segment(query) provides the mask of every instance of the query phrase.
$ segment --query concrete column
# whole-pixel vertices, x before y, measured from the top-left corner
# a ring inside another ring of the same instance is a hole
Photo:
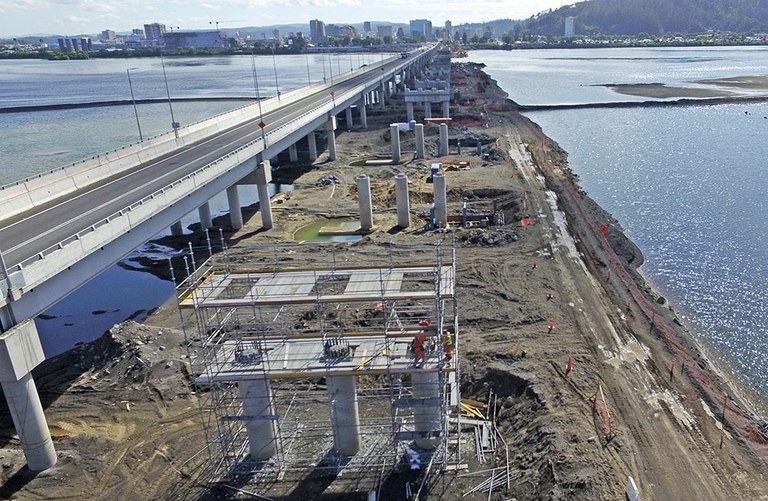
[[[242,403],[242,416],[250,416],[254,419],[244,421],[249,442],[250,454],[254,461],[267,461],[277,453],[275,422],[272,418],[274,413],[272,404],[270,382],[266,379],[257,379],[259,380],[239,381],[238,386]]]
[[[213,222],[211,214],[209,202],[206,202],[198,208],[198,212],[201,226],[203,230],[213,228]]]
[[[432,118],[432,106],[431,102],[427,101],[428,102],[424,102],[424,109],[425,117],[428,118]]]
[[[397,216],[398,226],[402,228],[406,228],[410,226],[410,210],[408,184],[408,179],[405,173],[399,173],[395,176],[396,192]]]
[[[414,119],[414,107],[412,102],[406,102],[407,116],[407,121],[409,122]]]
[[[290,145],[288,149],[289,153],[289,158],[290,162],[297,162],[298,160],[298,154],[296,145],[295,143]]]
[[[417,433],[431,434],[434,435],[442,431],[442,427],[440,419],[440,405],[434,405],[432,406],[418,406],[414,407],[414,426]],[[439,376],[437,372],[415,372],[411,374],[413,398],[436,398],[440,396],[439,388]],[[434,449],[440,442],[439,438],[426,438],[417,438],[415,442],[417,446],[423,449]]]
[[[33,320],[27,319],[0,334],[0,381],[19,440],[27,461],[28,468],[32,471],[43,471],[55,465],[57,458],[40,400],[31,373],[34,368],[45,359],[37,330]]]
[[[365,129],[369,128],[368,127],[367,122],[367,114],[364,99],[361,99],[358,105],[360,117],[361,127]]]
[[[360,221],[361,229],[365,231],[370,231],[373,227],[372,202],[370,186],[370,178],[366,175],[361,175],[356,178],[359,202]]]
[[[440,124],[439,133],[439,141],[438,156],[447,156],[449,151],[448,148],[448,128],[447,124]]]
[[[315,134],[314,130],[307,135],[308,146],[309,150],[309,158],[311,162],[317,159],[317,147]]]
[[[381,88],[379,92],[381,97],[380,107],[384,110],[386,103],[386,95],[384,82],[382,80],[381,84]]]
[[[328,389],[328,394],[330,403],[332,424],[334,440],[334,448],[337,454],[345,456],[354,456],[360,449],[361,444],[359,415],[355,376],[329,376],[326,378]]]
[[[347,124],[347,129],[351,131],[353,124],[353,118],[352,111],[351,107],[347,107],[345,111],[345,115]]]
[[[326,127],[328,138],[328,144],[329,160],[333,161],[337,159],[336,143],[335,139],[336,117],[332,114],[326,125]]]
[[[450,102],[448,101],[443,101],[442,104],[442,117],[447,118],[451,117],[450,116]]]
[[[182,222],[178,221],[171,225],[171,235],[175,237],[178,236],[182,236],[183,234],[183,229]]]
[[[271,202],[268,185],[271,180],[271,164],[269,160],[258,163],[256,171],[256,178],[259,200],[259,204],[262,220],[262,227],[265,229],[271,229],[273,225]]]
[[[415,128],[416,144],[416,159],[425,159],[424,152],[425,148],[424,147],[424,124],[416,124]]]
[[[446,182],[444,174],[440,172],[433,175],[433,186],[435,210],[435,226],[438,228],[443,228],[447,227],[447,205]]]
[[[392,163],[399,163],[401,160],[401,154],[399,132],[399,126],[396,124],[390,124],[391,139]]]
[[[238,189],[236,184],[226,189],[230,215],[231,226],[235,230],[240,230],[243,226],[243,218]]]

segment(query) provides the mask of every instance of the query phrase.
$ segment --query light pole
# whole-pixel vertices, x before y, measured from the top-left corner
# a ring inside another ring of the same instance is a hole
[[[263,120],[263,114],[256,69],[255,56],[252,52],[252,69],[254,84],[259,111],[259,115],[260,119],[259,126],[261,130],[262,140],[264,150],[268,147],[266,139],[265,128],[266,125]]]
[[[132,102],[135,114],[140,141],[143,141],[143,137],[140,125],[139,116],[138,117],[137,107],[131,81],[130,72],[131,70],[135,70],[138,68],[129,68],[126,70],[127,72],[128,81],[131,95]]]
[[[164,62],[161,48],[160,55],[161,63],[167,95],[171,118],[172,122],[171,124],[176,138],[179,138],[178,132],[179,124],[175,121],[170,94]]]
[[[273,60],[273,64],[275,79],[276,89],[278,101],[280,101],[280,92],[279,88],[277,71],[276,64],[275,48],[273,46],[272,50]]]
[[[308,80],[308,85],[311,86],[310,66],[309,58],[309,54],[307,52],[306,55],[307,72]]]

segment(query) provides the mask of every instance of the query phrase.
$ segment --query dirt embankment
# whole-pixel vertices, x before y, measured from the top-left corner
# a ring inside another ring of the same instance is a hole
[[[752,426],[752,417],[729,401],[723,421],[721,382],[675,322],[674,312],[651,292],[635,269],[643,262],[641,252],[621,234],[620,224],[579,191],[575,176],[567,169],[567,154],[517,111],[515,106],[478,65],[454,65],[453,77],[459,100],[452,104],[451,155],[441,161],[471,160],[471,170],[446,171],[449,208],[457,213],[466,199],[477,207],[489,207],[495,199],[506,221],[499,227],[457,229],[457,286],[461,327],[457,340],[464,396],[484,401],[491,392],[498,398],[497,424],[510,448],[511,489],[494,492],[493,499],[622,499],[629,475],[636,480],[644,499],[768,499],[763,437]],[[205,486],[202,472],[205,440],[187,363],[196,355],[194,318],[180,317],[173,306],[162,307],[142,326],[131,323],[114,327],[106,338],[46,363],[36,375],[60,459],[58,466],[36,477],[24,472],[11,425],[3,428],[3,495],[29,499],[219,499],[245,495],[230,488]],[[295,186],[292,195],[275,204],[275,229],[262,232],[256,207],[245,208],[246,226],[236,233],[229,230],[226,217],[215,220],[230,244],[290,241],[297,230],[324,217],[356,215],[355,175],[370,175],[377,231],[349,249],[348,259],[357,260],[355,248],[386,251],[386,243],[431,242],[434,236],[424,230],[432,198],[432,185],[426,182],[433,159],[372,167],[359,166],[361,161],[388,152],[388,124],[405,116],[404,101],[395,97],[384,110],[370,109],[367,131],[354,126],[337,134],[339,159],[291,162],[278,158],[277,176]],[[264,484],[247,488],[273,499],[331,499],[331,481],[312,481]],[[488,499],[488,491],[463,497],[483,476],[435,475],[425,499]],[[413,227],[397,230],[392,176],[400,171],[409,175]],[[403,484],[394,473],[383,478],[381,499],[404,499]],[[404,151],[414,148],[414,139],[406,134],[401,144]],[[470,472],[488,469],[469,456]],[[487,459],[497,465],[505,459],[498,453]],[[437,131],[428,130],[427,143],[434,144]],[[345,500],[365,497],[347,490]],[[458,142],[474,151],[458,153]],[[486,143],[476,155],[476,142]],[[187,336],[177,329],[184,321]]]

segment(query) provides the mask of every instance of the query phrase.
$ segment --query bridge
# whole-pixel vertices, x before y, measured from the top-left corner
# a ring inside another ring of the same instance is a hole
[[[293,162],[297,159],[296,142],[306,141],[311,161],[318,157],[315,131],[327,131],[329,159],[336,159],[335,135],[336,115],[345,111],[348,124],[356,106],[362,127],[367,127],[366,107],[383,105],[393,92],[405,92],[404,82],[420,73],[435,54],[435,47],[425,47],[403,58],[399,55],[343,74],[323,83],[300,88],[181,128],[175,123],[171,131],[43,175],[0,188],[0,379],[30,471],[42,471],[56,464],[56,455],[31,372],[45,357],[32,319],[169,227],[174,234],[181,234],[180,218],[197,209],[203,229],[213,226],[208,201],[219,192],[227,191],[232,228],[239,229],[243,224],[237,184],[254,182],[258,185],[263,227],[272,227],[267,183],[271,180],[269,160],[287,149]]]

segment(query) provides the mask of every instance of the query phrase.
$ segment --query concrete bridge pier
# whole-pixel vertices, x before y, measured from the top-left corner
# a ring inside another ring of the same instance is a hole
[[[434,211],[434,223],[436,228],[447,228],[447,205],[446,182],[444,174],[440,172],[433,174]]]
[[[365,103],[365,99],[363,97],[358,104],[359,111],[359,115],[362,128],[366,129],[368,128],[367,119],[367,115]]]
[[[424,104],[424,108],[425,118],[432,118],[432,106],[431,102],[427,101],[426,101],[422,104]]]
[[[335,139],[336,119],[335,115],[331,115],[326,123],[326,127],[328,139],[328,146],[329,160],[335,161],[337,157],[336,143]]]
[[[317,149],[317,145],[316,141],[315,132],[313,131],[306,136],[308,144],[309,153],[309,157],[310,161],[314,161],[318,158]]]
[[[449,151],[448,150],[448,128],[447,124],[440,124],[439,133],[439,149],[438,156],[447,156]]]
[[[451,117],[450,116],[450,102],[448,101],[443,101],[442,104],[442,117],[447,118]]]
[[[353,117],[352,110],[351,106],[346,108],[345,112],[345,116],[347,124],[347,130],[352,130],[353,124]]]
[[[410,226],[410,210],[408,184],[408,179],[406,174],[402,173],[398,173],[395,177],[396,191],[397,219],[399,227],[406,228]]]
[[[326,378],[330,404],[334,443],[334,448],[337,454],[345,456],[354,456],[360,449],[361,444],[359,415],[355,376],[329,376]]]
[[[231,225],[234,230],[240,230],[243,226],[243,218],[238,188],[236,184],[231,186],[226,190],[230,215],[230,219]]]
[[[175,237],[184,235],[183,234],[183,226],[181,221],[177,221],[170,226],[171,234],[171,235]]]
[[[391,124],[390,126],[391,140],[392,163],[399,163],[401,160],[401,152],[399,132],[399,124]]]
[[[198,208],[198,213],[200,221],[201,226],[203,230],[209,229],[213,227],[213,221],[211,213],[210,206],[209,202],[206,202]]]
[[[371,231],[373,227],[372,200],[370,186],[370,178],[366,175],[361,175],[356,178],[359,202],[360,222],[361,230],[366,231]]]
[[[383,80],[381,83],[381,87],[379,92],[381,96],[381,99],[380,106],[382,109],[385,108],[387,95],[386,97],[385,83]]]
[[[407,117],[407,121],[409,122],[413,120],[414,120],[414,107],[412,102],[406,102]]]
[[[271,387],[267,378],[247,381],[239,381],[238,386],[242,403],[241,403],[243,415],[254,419],[246,421],[246,430],[249,441],[250,455],[256,461],[267,461],[277,453],[275,422],[272,418],[274,414],[271,396]]]
[[[268,185],[271,180],[271,164],[269,160],[258,163],[256,171],[256,182],[258,190],[259,202],[259,207],[262,219],[262,227],[265,229],[271,229],[273,225],[271,202]]]
[[[57,457],[37,390],[31,373],[32,369],[45,359],[34,320],[28,319],[0,334],[0,381],[19,440],[27,461],[28,468],[32,471],[42,471],[56,465]]]
[[[440,440],[437,436],[442,430],[440,419],[440,405],[425,406],[418,406],[414,408],[414,426],[417,433],[423,434],[423,438],[418,438],[414,441],[418,447],[429,450],[433,449],[439,444]],[[411,374],[413,397],[418,399],[425,398],[437,398],[439,394],[439,376],[437,372],[415,372]]]
[[[415,128],[416,144],[416,159],[424,159],[424,144],[424,124],[416,124]]]
[[[297,162],[298,160],[298,153],[296,145],[296,143],[290,145],[288,149],[289,155],[289,161],[292,162]]]

